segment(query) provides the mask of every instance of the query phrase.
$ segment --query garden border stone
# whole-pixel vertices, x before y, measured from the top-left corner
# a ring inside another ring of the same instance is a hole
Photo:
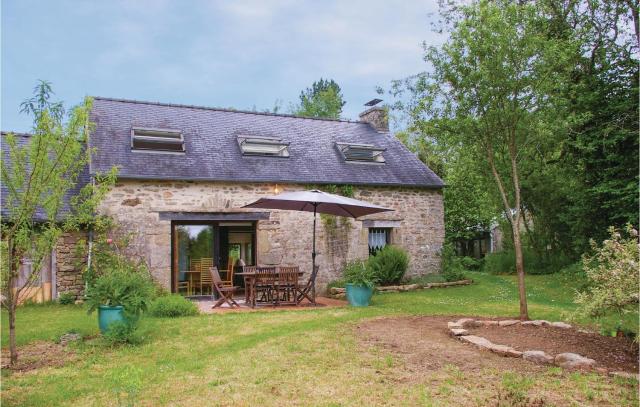
[[[639,378],[640,376],[636,374],[624,372],[609,372],[608,369],[601,367],[596,367],[596,361],[575,353],[562,353],[554,356],[539,350],[527,350],[523,352],[517,350],[507,345],[496,344],[483,337],[475,335],[470,335],[468,331],[464,328],[481,326],[498,325],[502,327],[512,326],[518,324],[525,326],[548,326],[560,329],[570,329],[572,326],[561,321],[551,322],[544,320],[523,321],[515,320],[503,320],[499,321],[487,320],[477,320],[470,318],[462,318],[456,321],[450,321],[447,325],[451,335],[464,342],[472,344],[482,350],[487,350],[505,357],[510,357],[521,358],[533,363],[544,364],[553,364],[568,370],[580,370],[587,371],[594,370],[597,372],[625,378]]]

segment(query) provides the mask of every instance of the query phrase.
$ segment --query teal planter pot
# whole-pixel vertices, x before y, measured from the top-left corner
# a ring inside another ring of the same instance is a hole
[[[98,319],[100,331],[104,334],[112,323],[120,321],[125,323],[124,310],[123,306],[103,306],[99,306],[98,313]]]
[[[350,284],[346,284],[346,296],[348,301],[352,306],[359,307],[364,307],[369,305],[373,292],[373,288],[371,287]]]

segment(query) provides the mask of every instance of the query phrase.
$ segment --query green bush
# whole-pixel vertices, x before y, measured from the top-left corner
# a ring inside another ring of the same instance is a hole
[[[409,255],[402,249],[391,245],[387,245],[374,256],[370,257],[367,262],[367,267],[370,267],[379,284],[384,285],[391,285],[399,283],[404,276],[408,268],[409,262]]]
[[[108,330],[104,333],[104,338],[108,344],[112,345],[125,344],[138,345],[144,341],[144,334],[138,329],[138,325],[135,323],[117,321],[111,323]]]
[[[373,287],[378,283],[377,277],[375,274],[365,261],[361,260],[355,260],[346,264],[343,273],[343,280],[346,284],[350,284],[362,286]]]
[[[340,279],[334,280],[328,283],[327,288],[327,290],[330,290],[332,288],[344,288],[345,286],[345,282],[342,278]]]
[[[193,302],[177,294],[173,294],[171,295],[161,296],[152,301],[147,312],[152,316],[157,317],[180,317],[196,315],[198,314],[198,308]]]
[[[465,272],[467,269],[465,266],[465,259],[470,259],[467,257],[462,257],[456,256],[455,250],[451,244],[445,244],[442,249],[441,255],[442,265],[442,276],[446,282],[458,281],[466,279]]]
[[[97,309],[100,305],[111,306],[123,306],[126,318],[132,321],[138,319],[141,313],[147,310],[149,304],[154,297],[155,291],[155,287],[150,277],[146,274],[142,272],[132,272],[129,270],[119,270],[117,271],[111,271],[98,277],[92,285],[88,287],[85,301],[89,308],[87,312],[91,313]]]
[[[561,254],[548,251],[540,255],[530,248],[523,247],[523,255],[525,268],[525,272],[532,275],[549,274],[556,273],[573,263],[569,258]],[[515,265],[515,252],[511,249],[487,254],[484,259],[483,271],[493,274],[513,274],[516,272]]]
[[[61,305],[71,305],[75,303],[76,298],[75,294],[74,294],[70,292],[63,292],[59,294],[58,299],[58,303]]]

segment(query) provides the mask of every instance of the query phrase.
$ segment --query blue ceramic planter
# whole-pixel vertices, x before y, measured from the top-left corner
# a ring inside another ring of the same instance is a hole
[[[98,313],[98,319],[100,331],[104,334],[112,323],[120,321],[121,322],[125,322],[125,319],[123,310],[124,310],[123,306],[103,306],[99,306]]]
[[[373,288],[371,287],[350,284],[346,284],[346,296],[349,303],[353,306],[357,307],[361,307],[368,306],[373,293]]]

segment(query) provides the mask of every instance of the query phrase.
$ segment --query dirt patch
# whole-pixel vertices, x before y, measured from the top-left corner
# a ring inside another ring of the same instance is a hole
[[[8,349],[2,349],[1,354],[1,368],[13,371],[25,372],[45,367],[60,367],[77,358],[76,353],[72,350],[65,346],[57,343],[40,341],[32,343],[28,345],[18,348],[18,362],[12,366],[10,364],[10,354]]]
[[[510,346],[520,351],[531,350],[541,350],[551,355],[555,355],[567,352],[576,353],[595,360],[598,367],[605,367],[616,372],[621,370],[638,373],[638,346],[626,337],[607,337],[594,333],[585,333],[572,329],[564,329],[545,326],[525,326],[518,324],[506,327],[486,326],[468,329],[471,334],[483,337],[494,343]]]
[[[541,371],[545,368],[518,359],[504,357],[488,352],[484,352],[454,339],[448,334],[447,321],[457,321],[458,317],[407,317],[405,318],[384,318],[372,320],[359,324],[357,328],[361,338],[364,342],[380,346],[404,357],[408,369],[413,372],[429,372],[438,370],[448,365],[453,365],[464,371],[479,373],[484,370],[493,368],[501,370],[524,372]]]

